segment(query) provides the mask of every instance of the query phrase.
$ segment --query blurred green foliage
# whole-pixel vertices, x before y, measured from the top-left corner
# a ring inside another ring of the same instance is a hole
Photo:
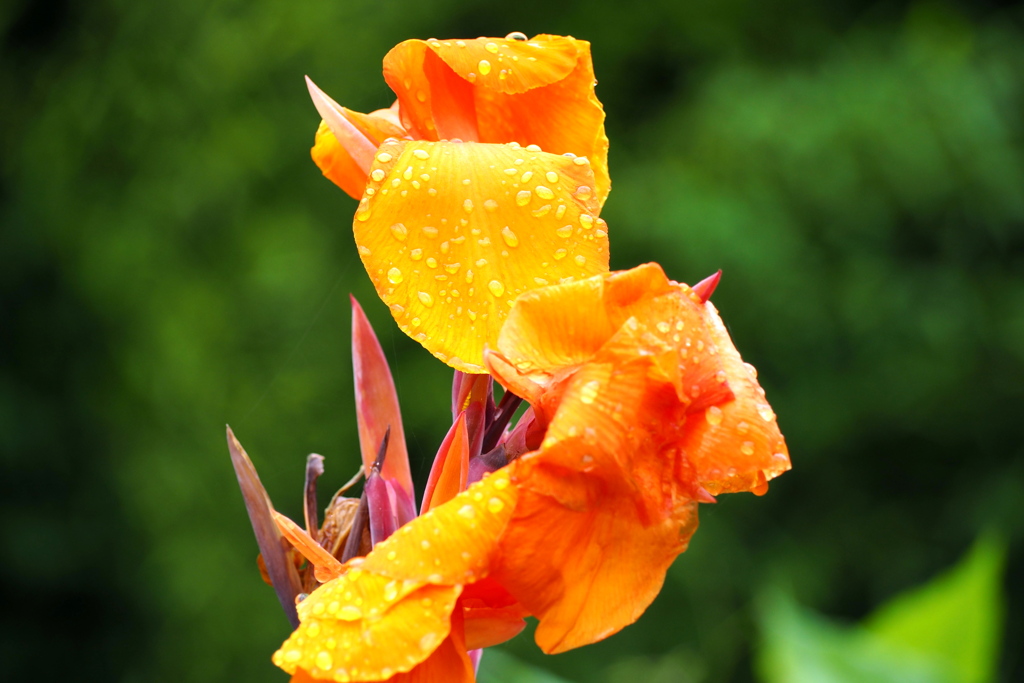
[[[362,301],[393,363],[416,475],[422,480],[445,427],[449,371],[398,332],[362,271],[349,235],[354,202],[322,178],[307,154],[317,121],[301,80],[307,72],[339,102],[364,112],[390,103],[379,60],[402,39],[550,32],[590,39],[608,121],[614,190],[606,207],[615,268],[658,259],[673,278],[692,282],[721,267],[726,275],[714,298],[745,357],[756,365],[791,446],[795,467],[763,498],[728,496],[702,510],[702,528],[670,572],[661,596],[638,623],[604,642],[556,657],[542,657],[525,634],[505,647],[511,656],[574,681],[752,681],[753,598],[767,584],[789,585],[800,604],[852,621],[953,563],[982,528],[995,526],[1008,541],[1005,643],[1024,640],[1024,457],[1020,436],[1024,378],[1024,14],[1019,3],[899,3],[723,0],[495,4],[385,0],[183,0],[168,4],[99,0],[11,0],[0,7],[0,467],[1,654],[10,678],[136,681],[284,681],[268,659],[288,627],[254,567],[255,547],[222,440],[224,422],[232,424],[281,511],[298,517],[304,456],[313,450],[328,457],[324,491],[347,480],[358,462],[348,351],[348,291]],[[997,678],[1014,681],[1024,674],[1019,648],[1005,647]],[[73,668],[53,667],[56,652]]]
[[[1002,597],[1000,587],[1005,550],[990,539],[979,542],[971,553],[953,569],[919,588],[903,593],[877,610],[858,626],[842,627],[804,610],[783,592],[768,595],[762,600],[760,619],[761,641],[758,668],[765,683],[989,683],[995,679],[1002,626]]]

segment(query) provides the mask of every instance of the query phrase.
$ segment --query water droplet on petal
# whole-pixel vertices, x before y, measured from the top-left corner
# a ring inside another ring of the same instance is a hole
[[[458,510],[457,514],[462,517],[466,519],[471,519],[475,517],[476,511],[474,507],[468,504],[463,506]]]
[[[493,280],[488,283],[488,289],[493,295],[497,297],[501,296],[504,292],[505,288],[503,283],[497,280]]]
[[[420,291],[418,295],[419,300],[427,307],[432,307],[434,302],[432,295],[428,292]]]
[[[554,256],[555,259],[558,260],[564,259],[568,253],[566,249],[559,249],[555,251]]]
[[[529,181],[532,177],[534,172],[530,171],[525,171],[522,175],[520,179],[520,182],[525,183]]]
[[[667,334],[671,330],[671,326],[666,321],[662,321],[657,323],[656,327],[660,333]]]
[[[408,231],[405,225],[401,223],[395,223],[390,227],[390,231],[397,240],[401,241],[405,241],[408,235]]]
[[[754,451],[754,443],[751,441],[744,441],[740,449],[743,454],[748,456],[753,455]]]
[[[370,173],[372,180],[379,182],[383,180],[386,176],[386,172],[382,169],[376,169]]]
[[[499,50],[498,45],[492,42],[485,43],[485,49],[493,54],[497,54]]]
[[[500,498],[494,497],[489,500],[487,507],[490,512],[494,513],[498,513],[504,508],[505,504]]]
[[[516,204],[519,206],[526,206],[531,201],[532,193],[528,190],[522,190],[517,193],[516,198]]]
[[[573,225],[566,225],[556,229],[556,235],[562,238],[567,238],[571,236],[573,231]]]
[[[514,232],[506,225],[501,231],[501,235],[506,244],[511,247],[515,247],[518,246],[519,242],[518,238]]]
[[[594,218],[588,214],[581,214],[579,218],[580,223],[584,229],[592,229],[594,222]]]
[[[362,618],[362,610],[354,605],[345,605],[338,610],[337,617],[342,620],[347,621],[354,621]]]
[[[771,421],[775,416],[775,415],[772,409],[768,404],[764,403],[758,403],[757,406],[757,411],[761,418],[766,421]]]
[[[717,406],[710,406],[705,413],[705,417],[708,423],[713,426],[717,426],[721,424],[723,416],[722,410]]]
[[[387,152],[381,152],[376,157],[378,162],[383,163],[387,163],[393,159],[392,155]]]
[[[573,159],[573,163],[580,166],[589,164],[589,158],[580,156],[582,157],[576,157]]]
[[[492,212],[496,211],[499,207],[498,202],[493,199],[487,199],[484,203],[484,207],[488,212]]]
[[[320,651],[315,658],[315,663],[317,667],[323,670],[329,670],[333,665],[333,659],[329,652],[325,651]]]
[[[599,393],[600,383],[595,379],[584,384],[580,391],[580,399],[583,404],[592,404],[596,399]]]
[[[422,160],[426,160],[430,158],[429,152],[423,149],[415,149],[412,153],[415,158]]]
[[[478,69],[481,75],[485,76],[489,74],[491,70],[491,63],[487,60],[480,60],[478,64]]]
[[[474,207],[473,203],[471,199],[467,198],[463,203],[463,208],[466,213],[472,213]]]
[[[528,40],[527,36],[521,32],[510,32],[506,37],[507,40],[524,41]]]
[[[403,275],[400,269],[396,267],[392,267],[388,272],[387,277],[389,282],[393,284],[400,284],[403,280]]]
[[[554,171],[547,171],[545,175],[548,182],[553,184],[558,182],[559,178],[558,174]]]
[[[537,196],[545,200],[550,200],[554,198],[554,192],[549,188],[545,186],[537,185],[535,189]]]

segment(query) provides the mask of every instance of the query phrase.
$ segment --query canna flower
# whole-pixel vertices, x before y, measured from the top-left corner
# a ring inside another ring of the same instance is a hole
[[[712,493],[767,490],[767,481],[790,468],[786,446],[751,366],[744,365],[714,308],[706,299],[718,277],[693,289],[669,280],[655,263],[633,269],[533,291],[518,299],[486,364],[496,379],[531,403],[544,434],[538,448],[508,465],[509,477],[519,490],[518,504],[501,541],[503,561],[493,576],[539,621],[535,639],[545,652],[560,652],[601,639],[635,620],[659,592],[669,565],[685,548],[697,525],[697,502],[713,502]]]
[[[537,642],[545,652],[560,652],[602,639],[636,620],[660,590],[666,570],[697,528],[697,502],[713,502],[712,492],[751,491],[764,494],[768,481],[790,467],[785,444],[752,371],[744,365],[708,298],[718,276],[693,288],[670,281],[656,264],[537,290],[518,298],[487,364],[495,377],[530,400],[533,412],[525,442],[533,449],[449,499],[465,480],[469,438],[467,411],[461,412],[438,456],[428,489],[429,508],[363,557],[332,569],[337,576],[299,605],[300,626],[273,659],[298,680],[384,680],[399,673],[411,680],[472,680],[465,651],[505,641],[520,630],[525,613],[538,617]]]
[[[493,344],[515,297],[531,289],[608,272],[607,226],[598,215],[609,189],[603,109],[595,96],[589,43],[565,37],[539,36],[532,40],[515,33],[504,39],[404,41],[384,58],[384,77],[399,97],[394,107],[364,115],[344,109],[309,81],[310,93],[323,119],[312,155],[325,174],[355,197],[361,197],[354,221],[354,237],[368,274],[402,330],[450,366],[465,373],[484,373],[483,348]]]
[[[516,142],[525,146],[536,145],[548,153],[587,156],[594,167],[597,202],[602,205],[610,189],[607,162],[608,141],[604,131],[604,111],[594,92],[595,81],[589,42],[569,37],[542,35],[529,39],[521,33],[511,33],[505,38],[480,38],[472,40],[407,40],[392,49],[384,59],[384,77],[398,98],[393,108],[363,114],[340,107],[310,83],[312,97],[323,117],[311,155],[327,177],[356,199],[362,195],[373,151],[387,138],[435,141],[447,139],[491,143]]]

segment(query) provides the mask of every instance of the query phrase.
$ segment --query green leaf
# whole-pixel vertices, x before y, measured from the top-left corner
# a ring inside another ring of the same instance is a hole
[[[908,591],[880,608],[861,625],[843,626],[800,607],[790,596],[777,591],[766,595],[761,601],[759,613],[761,640],[756,664],[761,680],[769,683],[988,683],[995,678],[1002,622],[1002,602],[1000,582],[1005,552],[1003,546],[990,539],[982,539],[960,564],[921,587]]]
[[[952,569],[921,587],[902,594],[877,610],[865,623],[866,629],[886,642],[939,661],[957,683],[987,683],[995,679],[1001,635],[1003,609],[1001,578],[1005,557],[1005,547],[990,538],[984,538],[977,543],[968,556]]]
[[[477,678],[480,683],[572,683],[567,680],[523,662],[496,648],[490,648],[484,650]]]

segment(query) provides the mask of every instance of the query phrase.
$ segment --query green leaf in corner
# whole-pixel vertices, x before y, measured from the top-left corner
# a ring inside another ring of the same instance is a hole
[[[756,665],[763,683],[989,683],[995,679],[1001,637],[1003,604],[1000,583],[1005,553],[1004,547],[991,539],[981,539],[960,564],[922,586],[894,598],[859,625],[843,626],[801,607],[789,596],[779,591],[765,595],[759,604],[760,642]]]
[[[482,657],[477,679],[481,683],[572,683],[567,680],[523,662],[496,648],[489,648],[484,651]]]
[[[1005,546],[988,537],[978,541],[967,557],[950,570],[922,586],[902,594],[877,610],[863,625],[868,631],[887,643],[940,662],[957,683],[988,683],[995,680],[1003,619],[1003,602],[1001,592],[1001,579],[1005,556]]]

